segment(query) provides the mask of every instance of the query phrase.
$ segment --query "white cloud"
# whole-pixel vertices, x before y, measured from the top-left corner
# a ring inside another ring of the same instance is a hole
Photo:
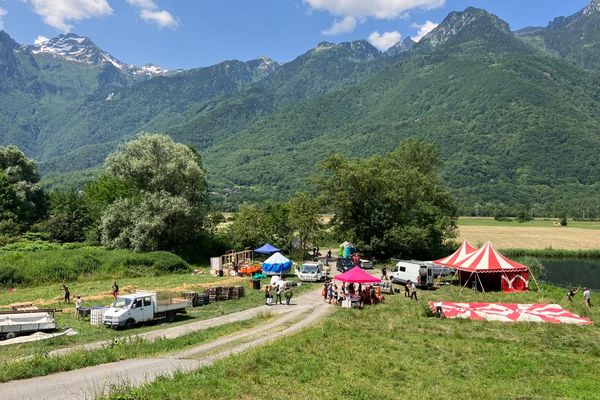
[[[34,43],[37,47],[38,46],[50,40],[50,39],[41,35],[40,35],[35,39]]]
[[[45,23],[55,28],[64,32],[70,31],[73,27],[69,22],[78,22],[86,19],[106,16],[112,14],[112,9],[106,0],[24,0],[29,2],[33,7],[34,12],[41,16]]]
[[[401,40],[401,35],[398,31],[386,32],[380,34],[376,31],[370,34],[368,38],[370,43],[381,51],[385,51]]]
[[[422,38],[438,26],[439,24],[433,22],[428,20],[425,23],[421,25],[417,24],[413,24],[413,27],[419,29],[415,37],[411,38],[416,42],[419,42]]]
[[[6,10],[1,7],[0,8],[0,29],[2,29],[4,28],[4,24],[3,17],[7,15],[9,13]]]
[[[141,18],[146,21],[155,23],[159,28],[167,28],[176,29],[179,25],[178,21],[167,11],[163,10],[159,11],[141,10],[140,15]]]
[[[348,16],[339,21],[336,19],[330,28],[321,32],[325,35],[335,35],[353,32],[357,24],[357,22],[355,18]]]
[[[139,10],[139,15],[144,21],[156,24],[160,29],[165,28],[176,29],[179,25],[178,20],[174,18],[172,14],[165,10],[160,10],[157,4],[152,0],[127,0],[127,3]]]
[[[153,0],[127,0],[127,3],[137,8],[149,10],[154,10],[158,9],[158,7],[154,2]]]
[[[310,7],[317,10],[327,11],[332,14],[338,16],[351,16],[357,18],[366,18],[371,17],[379,19],[391,19],[400,17],[406,14],[410,10],[418,8],[428,10],[440,7],[445,4],[445,0],[304,0]]]

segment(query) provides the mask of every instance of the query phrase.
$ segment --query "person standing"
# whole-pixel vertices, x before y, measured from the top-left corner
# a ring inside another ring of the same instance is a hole
[[[415,284],[414,281],[411,285],[410,289],[411,291],[410,298],[416,300],[414,301],[418,301],[417,294],[417,289]]]
[[[591,297],[590,288],[589,290],[586,286],[584,289],[583,295],[585,302],[588,307],[592,307],[591,301]]]
[[[68,286],[67,286],[63,283],[61,286],[61,288],[64,292],[64,299],[65,303],[69,304],[70,302],[70,292]]]
[[[387,270],[386,266],[382,266],[381,271],[382,276],[382,280],[387,280]]]
[[[404,296],[406,297],[410,297],[411,293],[411,283],[413,283],[409,280],[408,280],[405,285],[405,289]]]
[[[114,299],[116,299],[119,293],[119,287],[116,281],[114,281],[111,289],[112,293]]]
[[[270,305],[270,301],[269,300],[271,297],[270,291],[270,287],[269,285],[265,285],[264,292],[265,299],[265,303],[266,305]]]
[[[573,288],[570,289],[567,294],[567,298],[569,302],[572,302],[574,297],[578,292],[580,288],[579,286],[577,289]]]
[[[283,304],[282,299],[282,294],[284,290],[285,285],[278,285],[276,291],[276,295],[275,304],[280,303],[278,304]]]
[[[327,301],[327,294],[328,284],[326,281],[323,285],[322,289],[321,294],[323,298],[323,302],[326,303]]]
[[[287,305],[289,306],[291,303],[291,299],[293,295],[293,292],[291,288],[286,288],[284,291],[284,296],[286,304]]]

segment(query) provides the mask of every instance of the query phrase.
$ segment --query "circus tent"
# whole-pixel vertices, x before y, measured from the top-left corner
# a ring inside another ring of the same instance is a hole
[[[485,288],[500,289],[503,291],[521,291],[528,290],[530,272],[529,267],[513,261],[504,256],[494,249],[491,243],[487,242],[485,245],[462,260],[454,262],[450,267],[458,269],[461,283],[466,281],[465,286],[474,279],[479,282],[480,288],[485,291]]]
[[[451,267],[455,264],[464,260],[477,250],[477,249],[470,244],[467,240],[464,240],[460,247],[452,254],[444,258],[432,261],[435,264]]]

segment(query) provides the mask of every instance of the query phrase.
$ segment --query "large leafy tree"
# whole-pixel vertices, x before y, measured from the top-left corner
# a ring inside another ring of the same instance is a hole
[[[427,258],[439,252],[443,247],[444,239],[453,235],[456,225],[456,209],[452,198],[441,182],[439,175],[440,162],[436,146],[413,140],[402,143],[395,151],[382,156],[378,156],[363,160],[349,160],[339,156],[333,156],[324,162],[318,182],[327,204],[332,208],[335,214],[333,222],[345,237],[355,242],[365,251],[384,257],[393,256]]]
[[[289,209],[289,226],[299,240],[300,248],[303,258],[313,246],[317,246],[318,241],[321,237],[323,232],[323,224],[321,220],[321,206],[316,196],[305,192],[299,192],[288,201]]]
[[[91,226],[94,221],[90,207],[83,193],[73,190],[68,191],[56,191],[51,193],[50,198],[51,205],[49,218],[47,222],[47,230],[55,240],[66,242],[83,241],[86,237],[86,230]]]
[[[133,140],[123,145],[115,152],[108,156],[106,163],[107,170],[110,175],[127,184],[120,189],[133,192],[131,196],[124,196],[113,201],[103,214],[101,223],[102,241],[108,247],[127,247],[138,251],[163,250],[177,250],[186,246],[201,229],[206,207],[206,187],[205,174],[198,153],[190,147],[176,142],[166,135],[143,133]]]
[[[13,146],[0,147],[0,216],[2,229],[11,226],[10,230],[20,230],[45,217],[48,207],[47,197],[39,182],[40,178],[36,163],[25,156],[23,152]]]
[[[289,249],[291,241],[291,232],[288,221],[289,211],[286,204],[271,203],[270,202],[257,204],[246,204],[241,206],[232,223],[227,230],[227,235],[236,248],[255,248],[268,242],[282,249]]]

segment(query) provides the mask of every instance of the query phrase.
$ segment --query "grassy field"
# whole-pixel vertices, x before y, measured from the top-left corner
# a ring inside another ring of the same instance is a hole
[[[194,346],[216,339],[229,334],[250,328],[259,324],[267,322],[272,318],[268,313],[248,320],[240,321],[200,331],[173,339],[161,339],[151,342],[139,339],[123,338],[116,340],[109,345],[97,350],[76,351],[63,356],[57,356],[47,357],[42,353],[30,358],[14,362],[4,361],[0,366],[0,382],[5,382],[17,379],[25,379],[107,363],[134,358],[140,358],[164,354]]]
[[[138,327],[132,330],[113,330],[91,325],[89,321],[77,318],[72,304],[68,306],[56,302],[56,298],[61,298],[60,288],[56,285],[19,289],[11,293],[5,291],[0,294],[0,303],[4,309],[11,302],[34,301],[39,307],[63,307],[63,312],[56,313],[55,318],[59,329],[72,328],[80,334],[73,336],[64,336],[40,342],[6,346],[0,348],[6,360],[20,357],[43,354],[56,349],[91,342],[125,337],[134,334],[223,315],[261,305],[263,300],[263,292],[249,289],[249,278],[233,277],[213,277],[209,275],[167,275],[159,277],[133,278],[119,280],[122,293],[133,292],[137,289],[167,289],[175,291],[192,290],[202,291],[203,287],[215,285],[245,285],[246,296],[241,299],[212,303],[206,306],[189,309],[187,315],[180,315],[175,322],[168,324],[156,324]],[[101,305],[108,305],[113,301],[110,294],[111,280],[75,283],[70,287],[72,298],[79,293],[84,300],[84,306]],[[301,293],[314,287],[308,283],[295,289],[295,293]]]
[[[489,240],[493,243],[496,248],[518,248],[541,249],[547,248],[575,250],[580,249],[600,249],[600,222],[592,222],[570,221],[566,227],[556,227],[552,225],[554,221],[538,220],[522,223],[514,222],[496,221],[491,218],[464,218],[458,220],[460,240],[468,240],[474,245],[483,244]]]
[[[546,286],[543,293],[483,294],[466,291],[460,296],[456,287],[448,287],[432,292],[419,292],[420,299],[417,303],[399,295],[389,296],[387,304],[358,310],[339,309],[320,325],[270,345],[229,358],[190,374],[183,374],[171,379],[162,379],[139,389],[123,389],[110,399],[247,399],[402,399],[553,399],[598,398],[600,369],[600,330],[597,325],[581,326],[528,323],[509,323],[440,319],[425,316],[427,300],[442,300],[560,303],[566,303],[563,291]],[[600,317],[598,307],[590,310],[583,306],[580,295],[569,309],[598,321]]]

